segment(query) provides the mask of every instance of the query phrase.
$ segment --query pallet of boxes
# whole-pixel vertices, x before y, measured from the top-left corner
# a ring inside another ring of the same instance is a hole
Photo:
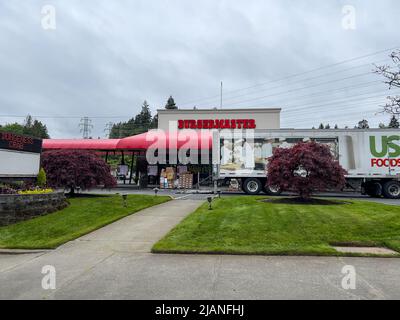
[[[189,172],[184,172],[179,175],[179,180],[178,184],[179,188],[188,189],[192,189],[193,187],[193,174]]]
[[[160,188],[163,189],[170,189],[174,188],[176,175],[175,169],[172,167],[168,167],[166,168],[161,170],[160,179]]]

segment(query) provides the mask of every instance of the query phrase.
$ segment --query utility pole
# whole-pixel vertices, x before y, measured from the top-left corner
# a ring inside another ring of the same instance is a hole
[[[220,109],[222,109],[223,99],[223,82],[221,81],[220,96]]]
[[[106,138],[109,138],[111,133],[112,127],[113,129],[114,123],[112,122],[108,122],[106,125],[104,130]]]
[[[93,128],[93,125],[91,124],[92,120],[88,117],[82,117],[79,126],[80,127],[80,131],[83,135],[84,140],[85,139],[88,139],[92,128]]]

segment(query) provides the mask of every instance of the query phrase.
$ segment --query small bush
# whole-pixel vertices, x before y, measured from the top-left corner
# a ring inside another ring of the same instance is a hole
[[[0,187],[0,194],[15,194],[17,193],[16,190],[15,190],[12,188],[8,186],[3,186],[5,185],[1,186]]]
[[[47,178],[46,177],[46,173],[44,169],[42,168],[41,168],[37,177],[37,186],[41,188],[44,188],[46,186],[46,182]]]

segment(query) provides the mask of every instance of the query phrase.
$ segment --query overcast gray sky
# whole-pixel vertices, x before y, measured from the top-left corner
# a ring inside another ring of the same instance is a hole
[[[29,113],[47,124],[51,136],[55,138],[80,137],[78,123],[82,116],[93,117],[92,137],[104,136],[105,123],[126,120],[139,111],[143,100],[147,99],[153,111],[164,106],[169,95],[173,96],[179,107],[191,108],[195,105],[201,108],[219,106],[220,80],[224,83],[224,107],[282,107],[282,127],[309,128],[324,123],[353,126],[364,117],[376,126],[381,121],[388,122],[388,116],[375,115],[388,93],[379,76],[371,73],[373,62],[388,63],[388,51],[316,71],[310,70],[395,47],[400,48],[398,32],[398,18],[400,4],[398,0],[323,1],[209,0],[132,0],[128,1],[70,0],[52,1],[10,0],[0,2],[0,124],[21,120]],[[56,29],[42,29],[43,5],[54,5]],[[343,28],[343,22],[350,16],[342,11],[346,4],[355,8],[355,29]]]

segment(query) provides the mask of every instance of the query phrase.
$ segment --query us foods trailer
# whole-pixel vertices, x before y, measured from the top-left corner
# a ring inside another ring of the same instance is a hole
[[[268,179],[266,173],[268,159],[272,154],[273,150],[278,147],[289,147],[300,141],[314,141],[328,145],[332,153],[347,172],[347,187],[373,197],[383,197],[400,199],[400,129],[354,129],[320,130],[278,129],[272,130],[245,132],[215,132],[213,138],[213,159],[217,159],[214,163],[214,175],[217,180],[238,180],[244,192],[248,194],[257,194],[262,190],[269,194],[279,194],[280,190],[268,187],[266,183]]]

